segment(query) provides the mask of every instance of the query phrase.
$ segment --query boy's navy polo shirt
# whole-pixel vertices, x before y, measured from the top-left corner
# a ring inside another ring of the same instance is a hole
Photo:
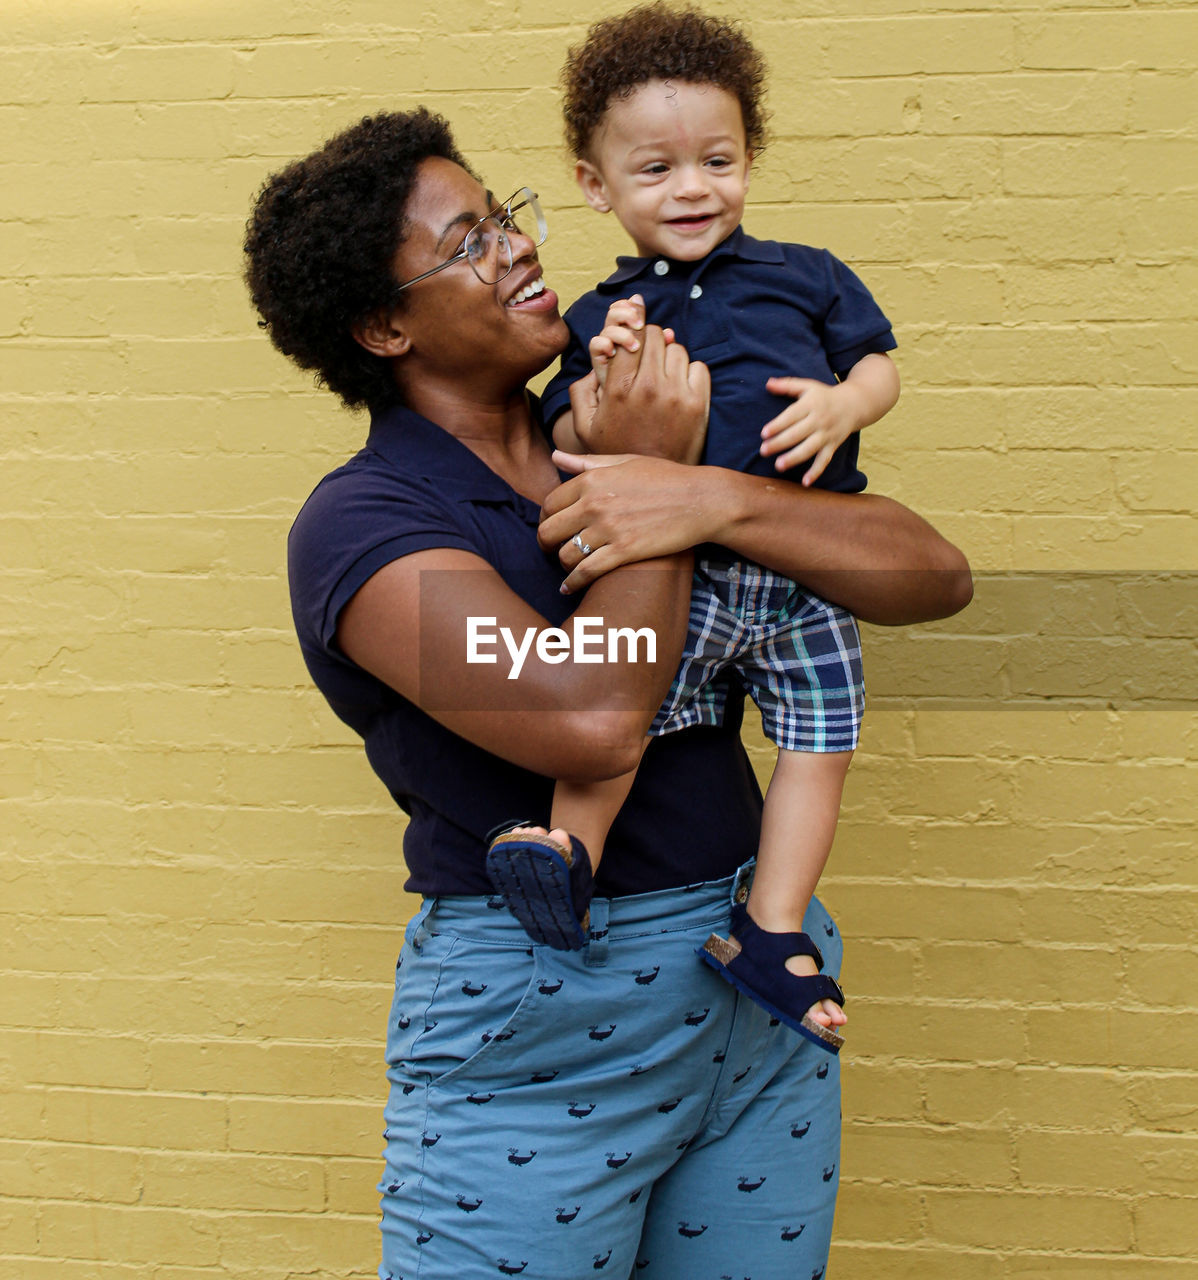
[[[564,574],[555,555],[543,552],[535,539],[540,509],[511,488],[453,436],[411,410],[396,408],[374,418],[365,449],[319,483],[292,526],[287,549],[293,617],[308,670],[337,715],[362,736],[371,765],[410,820],[403,841],[411,891],[427,895],[491,892],[484,866],[486,833],[512,817],[548,822],[553,780],[509,764],[451,732],[342,654],[334,640],[340,613],[359,588],[384,565],[408,553],[431,548],[457,548],[480,555],[551,625],[560,625],[582,602],[558,591]],[[725,726],[681,731],[653,741],[646,752],[631,794],[612,829],[598,879],[599,893],[611,896],[652,891],[727,876],[756,852],[762,800],[739,737],[743,700],[731,695]]]
[[[672,259],[619,257],[617,271],[566,311],[572,341],[542,399],[547,423],[569,407],[568,386],[591,370],[588,341],[602,330],[610,303],[638,292],[645,297],[647,321],[673,330],[692,358],[706,363],[711,373],[712,397],[703,462],[747,473],[800,480],[807,466],[777,472],[774,458],[760,456],[760,429],[791,402],[790,397],[771,395],[764,386],[770,376],[806,377],[835,385],[865,354],[886,352],[897,346],[888,321],[859,277],[827,251],[796,244],[756,240],[739,229],[698,262],[679,262]],[[846,493],[863,490],[867,479],[857,466],[859,433],[854,432],[837,450],[816,486]]]

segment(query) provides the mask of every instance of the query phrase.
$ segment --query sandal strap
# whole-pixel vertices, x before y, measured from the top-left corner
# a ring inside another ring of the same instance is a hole
[[[822,953],[812,938],[804,932],[776,933],[762,929],[749,915],[746,907],[741,904],[735,904],[732,911],[731,932],[742,946],[749,948],[766,963],[784,968],[786,960],[799,954],[814,960],[818,968],[822,970],[824,965]],[[808,975],[812,977],[823,975]]]

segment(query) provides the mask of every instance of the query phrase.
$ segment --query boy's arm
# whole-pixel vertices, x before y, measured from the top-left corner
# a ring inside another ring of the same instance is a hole
[[[795,401],[762,428],[761,455],[775,458],[776,469],[783,472],[812,459],[801,483],[809,487],[824,470],[838,447],[854,432],[879,420],[897,401],[901,385],[897,369],[890,357],[882,353],[869,353],[855,364],[841,383],[834,385],[806,378],[776,377],[767,380],[767,389],[774,394],[793,397]]]
[[[588,350],[592,367],[591,374],[570,385],[571,407],[556,419],[552,431],[555,447],[569,453],[633,452],[694,463],[701,457],[706,424],[697,432],[687,426],[685,436],[681,438],[674,419],[663,416],[658,430],[651,430],[648,423],[618,414],[609,414],[604,410],[603,399],[608,370],[619,350],[637,354],[647,331],[643,296],[634,293],[630,298],[615,300],[608,309],[603,329],[589,341]],[[620,375],[620,386],[611,388],[613,397],[623,394],[632,380],[634,364],[626,364]],[[676,344],[673,329],[658,330],[667,348]],[[679,347],[670,358],[680,363],[686,359],[685,350]]]
[[[571,453],[587,453],[585,445],[575,432],[573,412],[572,408],[567,409],[558,416],[554,423],[552,430],[552,439],[556,449]]]

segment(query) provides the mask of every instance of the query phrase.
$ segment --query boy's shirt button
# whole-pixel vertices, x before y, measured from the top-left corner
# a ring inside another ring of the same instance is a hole
[[[662,276],[668,273],[669,269],[669,264],[663,260],[659,260],[655,262],[653,270],[657,276]]]
[[[691,299],[697,299],[701,297],[703,292],[702,287],[698,284],[696,284],[691,287],[690,294]]]

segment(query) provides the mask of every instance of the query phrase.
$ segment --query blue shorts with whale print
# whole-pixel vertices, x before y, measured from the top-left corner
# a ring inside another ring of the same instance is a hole
[[[838,1060],[780,1025],[699,961],[694,951],[714,929],[726,934],[732,900],[747,893],[751,866],[730,880],[592,903],[590,942],[576,954],[532,945],[513,916],[478,897],[429,898],[409,925],[399,965],[388,1036],[390,1095],[386,1113],[386,1165],[382,1182],[382,1280],[466,1280],[519,1275],[528,1280],[579,1280],[601,1276],[640,1280],[816,1280],[825,1273],[838,1180],[840,1125]],[[834,975],[839,972],[842,939],[817,900],[804,921]]]

